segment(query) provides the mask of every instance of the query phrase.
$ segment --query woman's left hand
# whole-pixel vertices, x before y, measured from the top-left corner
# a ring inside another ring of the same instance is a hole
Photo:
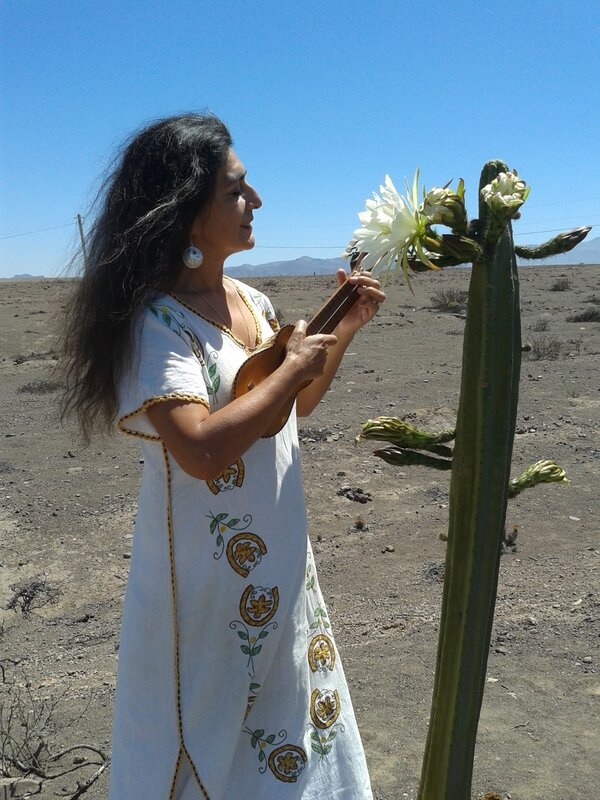
[[[381,289],[380,282],[367,272],[356,272],[349,276],[343,269],[338,269],[337,274],[338,283],[341,287],[347,280],[358,287],[359,299],[339,323],[336,329],[336,334],[353,336],[356,331],[372,319],[379,309],[380,304],[385,300],[385,294]]]

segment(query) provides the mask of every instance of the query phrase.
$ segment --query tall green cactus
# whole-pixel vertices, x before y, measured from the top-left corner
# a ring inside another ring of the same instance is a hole
[[[440,268],[470,261],[472,265],[463,351],[461,391],[453,452],[443,444],[453,437],[448,430],[432,436],[423,431],[407,431],[405,424],[382,417],[364,424],[360,438],[384,439],[395,446],[374,453],[392,464],[421,464],[451,471],[448,542],[436,670],[432,706],[418,800],[470,800],[473,760],[495,607],[500,557],[508,497],[542,480],[564,480],[564,473],[547,462],[538,462],[516,480],[508,483],[516,421],[521,358],[521,336],[518,277],[516,255],[532,260],[568,251],[585,238],[591,228],[578,228],[535,247],[514,247],[511,224],[530,191],[523,181],[501,161],[488,161],[482,169],[479,190],[479,219],[468,222],[464,205],[464,185],[460,182],[457,193],[445,187],[427,192],[419,204],[415,182],[406,199],[399,197],[389,177],[360,217],[363,227],[355,232],[346,254],[365,252],[364,266],[384,275],[394,269]],[[452,234],[439,234],[435,226],[449,226]],[[394,241],[392,230],[401,232]]]
[[[495,607],[501,549],[509,490],[509,474],[516,422],[521,358],[521,335],[518,272],[509,214],[496,213],[485,203],[482,189],[508,169],[501,161],[489,161],[482,170],[479,191],[479,215],[475,237],[482,251],[473,262],[464,339],[461,387],[450,488],[448,544],[433,699],[418,800],[470,800],[473,762]],[[585,237],[590,228],[570,232],[526,253],[528,258],[540,258],[570,249]]]
[[[483,246],[481,256],[473,263],[464,340],[462,379],[450,491],[450,520],[437,663],[432,708],[418,800],[469,800],[472,769],[477,727],[482,700],[496,596],[499,565],[506,510],[510,466],[515,429],[521,350],[518,279],[510,221],[501,226],[481,199],[479,211],[479,236]],[[488,162],[482,172],[480,189],[507,168],[501,161]]]

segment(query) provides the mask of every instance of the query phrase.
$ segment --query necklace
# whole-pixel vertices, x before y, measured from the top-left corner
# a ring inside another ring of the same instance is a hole
[[[247,323],[245,314],[245,310],[242,304],[237,287],[234,286],[234,290],[236,302],[240,311],[241,316],[246,330],[247,337],[246,341],[248,346],[251,347],[254,345],[255,341],[254,342]]]
[[[192,287],[185,281],[184,288],[189,292],[195,295],[200,299],[204,301],[214,314],[223,324],[227,330],[231,330],[230,326],[224,318],[219,312],[202,293],[202,290]],[[246,342],[249,347],[252,347],[252,337],[245,316],[237,288],[234,285],[235,296],[236,300],[246,332],[247,337]]]

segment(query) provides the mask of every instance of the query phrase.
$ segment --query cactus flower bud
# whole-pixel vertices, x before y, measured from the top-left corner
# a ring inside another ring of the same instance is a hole
[[[425,195],[421,208],[423,213],[427,218],[430,224],[441,224],[449,227],[456,232],[465,233],[467,224],[467,216],[464,201],[464,191],[460,192],[462,185],[462,180],[459,186],[459,193],[444,187],[431,189]]]
[[[364,439],[371,440],[383,440],[400,447],[424,449],[432,449],[455,438],[455,428],[449,428],[434,433],[419,429],[401,419],[396,417],[381,416],[374,419],[369,419],[363,425],[360,433],[354,441],[358,442]]]
[[[484,200],[495,216],[505,219],[512,217],[525,201],[530,191],[525,182],[519,178],[516,172],[500,172],[494,180],[482,188],[481,193]]]
[[[532,487],[540,483],[550,482],[569,483],[564,470],[551,460],[540,460],[532,465],[524,471],[516,478],[512,479],[509,483],[509,497],[514,497],[523,491],[524,489]]]

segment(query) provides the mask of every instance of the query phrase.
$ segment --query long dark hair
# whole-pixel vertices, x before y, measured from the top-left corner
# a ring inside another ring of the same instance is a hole
[[[226,126],[213,115],[185,114],[160,120],[137,133],[126,146],[115,167],[103,182],[96,201],[99,211],[86,239],[86,259],[80,251],[73,265],[81,270],[81,278],[68,302],[62,344],[65,390],[61,404],[62,419],[70,411],[76,412],[84,439],[87,443],[95,430],[109,430],[116,416],[118,381],[131,360],[134,346],[134,324],[142,308],[156,292],[172,289],[181,267],[182,252],[189,245],[188,236],[194,217],[213,198],[217,169],[225,163],[232,141]]]

